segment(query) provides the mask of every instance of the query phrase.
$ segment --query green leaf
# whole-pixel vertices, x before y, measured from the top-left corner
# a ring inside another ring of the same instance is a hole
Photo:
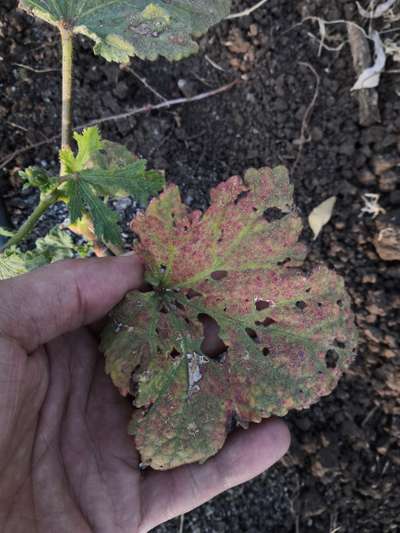
[[[14,232],[6,229],[7,228],[0,227],[0,236],[5,237],[12,237],[14,234]]]
[[[99,129],[96,127],[91,127],[84,130],[82,133],[74,132],[73,136],[78,146],[78,151],[76,157],[70,147],[62,148],[60,151],[60,161],[64,166],[66,174],[73,174],[85,169],[91,160],[103,147],[103,142],[100,135]]]
[[[80,175],[81,180],[91,184],[99,194],[105,196],[122,197],[131,195],[142,203],[147,202],[150,196],[154,195],[163,188],[165,181],[164,177],[159,173],[153,171],[145,172],[146,160],[139,160],[134,163],[120,169],[103,170],[99,169],[82,171]]]
[[[123,168],[134,163],[139,159],[125,146],[108,140],[102,140],[102,150],[93,154],[88,168],[115,169]]]
[[[96,127],[89,127],[91,128],[84,129],[83,133],[74,132],[73,136],[78,146],[78,153],[76,159],[76,163],[77,171],[84,169],[93,156],[103,148],[103,141],[102,141],[99,129]]]
[[[74,32],[88,36],[95,42],[94,53],[102,56],[109,61],[128,62],[130,57],[137,56],[143,59],[155,60],[160,54],[170,60],[178,60],[198,51],[198,45],[193,41],[192,36],[199,36],[228,15],[232,0],[176,0],[172,3],[161,0],[81,0],[21,0],[19,6],[51,24],[59,26],[61,22],[70,26]]]
[[[88,212],[92,218],[96,235],[100,239],[113,244],[121,244],[120,230],[117,223],[118,215],[109,208],[105,204],[98,196],[105,197],[120,197],[131,195],[142,203],[147,202],[150,196],[154,195],[164,187],[165,179],[163,175],[155,171],[146,171],[146,161],[138,159],[124,147],[112,142],[102,141],[97,128],[89,128],[82,133],[74,135],[78,145],[78,152],[76,158],[70,149],[61,150],[60,157],[68,174],[64,178],[63,192],[69,207],[71,223],[73,224]]]
[[[37,239],[35,243],[35,250],[26,252],[25,257],[28,270],[32,270],[40,266],[61,260],[74,257],[78,254],[78,249],[71,236],[68,232],[57,227],[53,227],[45,237]]]
[[[24,259],[16,253],[4,253],[0,255],[0,281],[3,280],[15,277],[24,273],[27,272]]]
[[[14,277],[53,262],[77,256],[88,256],[91,252],[91,247],[88,245],[76,245],[68,232],[55,227],[44,237],[36,240],[34,249],[24,252],[14,246],[0,255],[0,280]]]
[[[54,179],[48,172],[41,168],[37,167],[29,167],[23,171],[19,171],[19,175],[24,182],[24,186],[29,187],[33,187],[39,189],[41,193],[46,194],[50,192],[55,188],[56,184]]]
[[[87,207],[90,214],[93,220],[94,228],[97,237],[104,242],[118,245],[122,243],[120,231],[118,224],[119,219],[118,214],[111,209],[101,200],[97,197],[95,192],[89,184],[82,180],[79,181],[80,188],[84,203]]]
[[[71,148],[69,147],[65,147],[60,150],[59,155],[60,162],[64,167],[66,173],[68,174],[72,174],[76,172],[76,159],[74,154]]]
[[[293,207],[293,189],[283,166],[275,169],[249,170],[243,182],[239,177],[231,178],[211,191],[211,205],[204,214],[199,211],[189,212],[181,200],[178,187],[171,186],[132,222],[132,227],[141,241],[134,248],[145,264],[147,281],[153,288],[146,292],[130,292],[122,303],[112,312],[109,324],[103,333],[102,348],[106,357],[106,370],[123,395],[132,394],[135,408],[129,428],[144,463],[161,470],[197,461],[203,462],[223,446],[233,420],[243,427],[272,415],[283,416],[290,409],[306,408],[323,396],[330,393],[353,358],[357,337],[350,305],[342,279],[326,268],[319,266],[307,275],[300,267],[308,249],[298,241],[303,223]],[[208,348],[205,339],[205,323],[214,326],[215,344],[220,346],[217,352]]]

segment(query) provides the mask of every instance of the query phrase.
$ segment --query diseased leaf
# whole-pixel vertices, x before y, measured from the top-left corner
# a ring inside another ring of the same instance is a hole
[[[286,169],[279,167],[275,169],[248,170],[244,180],[234,176],[211,191],[211,205],[204,214],[199,211],[190,212],[182,202],[177,186],[169,186],[159,198],[152,200],[146,212],[137,216],[131,225],[141,241],[134,247],[146,264],[146,279],[153,289],[146,292],[130,292],[125,299],[112,313],[109,324],[103,333],[102,348],[106,357],[106,370],[123,395],[133,395],[135,409],[129,428],[144,462],[157,469],[167,469],[186,463],[206,460],[222,447],[233,420],[244,427],[274,414],[282,417],[290,409],[306,408],[334,388],[342,372],[352,360],[356,337],[350,305],[342,279],[321,265],[308,275],[300,267],[306,253],[306,247],[298,241],[303,224],[293,208],[293,192]],[[225,347],[217,357],[207,350],[204,343],[204,323],[207,319],[219,325],[219,337]]]
[[[143,59],[155,60],[160,54],[170,60],[178,60],[196,52],[198,48],[197,43],[192,40],[192,36],[198,36],[204,33],[212,26],[228,15],[232,0],[176,0],[172,2],[161,0],[81,0],[21,0],[19,6],[53,25],[67,24],[77,33],[85,35],[95,42],[94,53],[103,56],[106,60],[127,63],[130,57],[137,56]]]
[[[314,234],[314,241],[318,237],[322,229],[330,220],[332,216],[333,210],[336,203],[336,196],[332,196],[313,209],[308,217],[308,221],[311,228]]]

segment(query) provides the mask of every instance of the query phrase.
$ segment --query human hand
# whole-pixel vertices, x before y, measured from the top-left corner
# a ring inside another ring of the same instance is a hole
[[[285,424],[278,420],[268,420],[246,431],[240,430],[231,435],[222,451],[203,465],[188,465],[169,472],[139,471],[139,457],[126,431],[132,407],[118,393],[104,372],[104,359],[98,351],[96,339],[87,326],[100,319],[121,300],[126,292],[139,287],[142,282],[142,267],[135,255],[116,258],[65,261],[45,267],[24,276],[0,282],[0,530],[4,533],[142,533],[175,516],[190,510],[223,491],[256,476],[277,461],[287,450],[290,438]]]

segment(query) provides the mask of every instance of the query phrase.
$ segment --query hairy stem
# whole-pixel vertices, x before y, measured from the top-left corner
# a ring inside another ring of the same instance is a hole
[[[3,250],[7,249],[14,245],[18,245],[22,241],[30,234],[43,214],[47,211],[48,208],[54,204],[57,200],[59,196],[59,191],[55,190],[50,194],[42,198],[40,202],[30,216],[25,222],[18,230],[15,235],[8,240],[2,249]]]
[[[63,148],[70,146],[72,138],[72,102],[73,80],[73,32],[64,24],[60,26],[60,30],[62,46],[62,116],[61,139],[61,143]],[[65,169],[61,169],[61,173],[62,175]]]

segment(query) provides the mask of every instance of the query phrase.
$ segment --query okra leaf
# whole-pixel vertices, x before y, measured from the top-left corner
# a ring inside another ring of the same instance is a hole
[[[118,245],[122,243],[118,223],[119,218],[117,213],[107,206],[97,195],[97,193],[91,185],[79,176],[66,182],[65,192],[68,198],[68,202],[71,222],[73,224],[83,216],[88,211],[93,221],[94,229],[96,236],[102,241]]]
[[[129,428],[144,463],[158,469],[166,469],[197,461],[203,462],[222,448],[233,421],[244,427],[272,415],[284,416],[288,410],[305,408],[330,393],[353,358],[357,337],[349,300],[341,278],[322,265],[307,273],[301,268],[307,249],[299,240],[302,223],[293,206],[293,190],[284,167],[272,169],[248,170],[243,181],[234,176],[211,191],[211,205],[205,213],[198,211],[190,212],[182,202],[178,188],[172,185],[133,220],[132,227],[139,238],[134,250],[144,260],[149,288],[146,292],[130,292],[112,314],[102,337],[102,346],[106,359],[106,370],[123,395],[131,394],[135,408]],[[213,324],[221,343],[218,353],[210,351],[205,340],[204,328],[207,322]]]
[[[165,183],[165,179],[161,174],[154,171],[146,171],[146,160],[137,160],[137,161],[123,168],[105,170],[99,169],[88,170],[80,172],[80,178],[91,185],[100,194],[105,196],[122,197],[131,195],[142,203],[147,202],[150,197],[162,189]]]
[[[76,33],[85,35],[95,42],[94,53],[103,56],[106,60],[127,63],[130,57],[137,56],[143,59],[155,60],[159,55],[171,60],[178,60],[196,52],[199,45],[191,38],[204,33],[212,26],[228,15],[232,0],[176,0],[172,3],[161,0],[81,0],[20,0],[20,7],[53,25],[69,27]]]
[[[60,162],[63,164],[66,174],[72,174],[80,171],[86,168],[89,163],[103,147],[103,142],[98,127],[89,127],[91,128],[84,129],[82,133],[74,132],[73,136],[78,146],[77,154],[75,155],[70,147],[62,148],[60,151]]]
[[[5,252],[0,255],[0,281],[3,280],[15,277],[24,273],[27,272],[27,269],[23,258],[13,251],[9,252]]]
[[[80,245],[75,243],[68,232],[57,227],[53,227],[45,237],[39,238],[35,241],[35,247],[31,250],[23,251],[15,246],[4,251],[0,256],[0,280],[14,277],[42,266],[57,261],[77,256],[87,256],[91,251],[90,245]]]
[[[65,182],[63,190],[64,194],[64,199],[69,205],[71,223],[74,224],[88,212],[92,218],[95,232],[98,238],[114,244],[121,244],[120,231],[117,222],[119,216],[104,203],[108,197],[121,197],[131,195],[137,200],[144,204],[149,198],[159,192],[165,186],[165,178],[161,173],[146,170],[146,161],[136,157],[124,147],[118,144],[102,140],[98,128],[92,127],[84,130],[82,134],[75,133],[74,138],[78,147],[76,156],[71,148],[65,148],[60,151],[60,160],[63,165],[66,175],[62,177]]]

